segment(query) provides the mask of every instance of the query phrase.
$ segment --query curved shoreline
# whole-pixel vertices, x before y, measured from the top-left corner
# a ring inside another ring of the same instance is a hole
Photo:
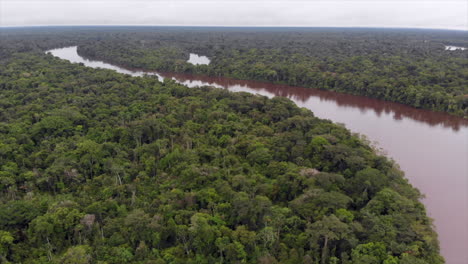
[[[445,112],[415,107],[401,103],[374,98],[365,96],[327,90],[267,82],[263,81],[236,79],[222,76],[216,77],[205,75],[167,72],[137,68],[133,68],[101,60],[97,60],[81,55],[77,52],[78,56],[89,62],[99,62],[113,66],[106,69],[115,70],[125,74],[129,74],[133,76],[156,75],[161,82],[166,78],[170,78],[190,87],[201,85],[214,86],[218,88],[226,88],[234,85],[252,87],[255,89],[263,89],[273,96],[292,97],[296,100],[305,101],[311,96],[318,96],[324,100],[331,100],[342,106],[356,107],[365,110],[371,110],[378,114],[394,112],[395,119],[409,118],[433,126],[442,125],[453,129],[457,131],[464,126],[468,126],[468,119]],[[45,51],[49,52],[66,48],[71,48],[76,49],[77,45]],[[190,84],[193,82],[199,82],[195,84]]]
[[[267,96],[282,96],[293,100],[298,106],[305,107],[313,111],[316,116],[320,118],[330,119],[335,122],[344,124],[352,131],[367,135],[371,141],[377,141],[380,147],[384,149],[390,157],[395,159],[406,174],[406,178],[426,196],[423,201],[428,209],[429,216],[435,219],[435,223],[441,244],[441,251],[450,264],[450,257],[467,253],[459,247],[468,244],[468,229],[465,225],[468,221],[467,204],[467,190],[468,182],[465,176],[468,171],[464,160],[467,156],[466,147],[468,143],[468,120],[444,113],[418,109],[401,104],[364,97],[315,89],[297,87],[252,81],[241,81],[223,77],[219,78],[129,69],[106,63],[89,60],[78,55],[75,47],[68,47],[69,59],[65,56],[59,57],[74,62],[81,62],[90,67],[103,67],[134,76],[155,75],[159,78],[170,78],[190,87],[202,85],[209,85],[234,91],[241,91],[260,94]],[[63,51],[67,48],[51,50],[52,55],[57,55],[57,51]]]
[[[268,80],[264,78],[257,78],[257,76],[251,76],[247,75],[232,77],[230,73],[220,73],[220,76],[213,75],[213,72],[208,72],[204,70],[199,71],[198,68],[190,68],[185,72],[177,71],[177,69],[170,71],[170,74],[183,74],[192,75],[197,77],[218,78],[225,78],[234,80],[249,81],[254,81],[291,87],[303,87],[309,89],[319,89],[323,91],[328,91],[342,94],[358,96],[377,100],[385,102],[391,102],[403,105],[417,109],[426,110],[433,112],[442,113],[452,116],[459,117],[468,121],[468,116],[464,111],[464,107],[461,112],[450,112],[449,108],[443,109],[435,107],[436,102],[432,102],[432,105],[423,103],[422,105],[417,105],[407,101],[401,101],[397,99],[400,95],[387,96],[380,94],[363,92],[362,90],[356,89],[351,89],[335,86],[334,88],[326,89],[315,88],[315,86],[308,85],[307,83],[292,85],[288,84],[288,80]],[[131,62],[119,61],[118,56],[116,61],[113,57],[102,56],[100,53],[91,53],[82,47],[87,45],[83,45],[78,48],[78,54],[83,57],[105,62],[127,69],[135,69],[140,70],[144,68],[129,66],[127,65],[135,65]],[[333,76],[332,80],[327,80],[333,82],[342,80],[339,73],[329,72],[323,72],[324,75]],[[450,100],[458,100],[463,98],[468,95],[451,95]],[[165,72],[151,66],[145,71],[150,72]],[[406,90],[410,87],[406,86],[401,88],[402,90]],[[404,94],[404,97],[410,96],[412,95]],[[368,87],[368,90],[374,90]],[[122,62],[128,64],[122,64]],[[424,97],[426,99],[432,99]]]

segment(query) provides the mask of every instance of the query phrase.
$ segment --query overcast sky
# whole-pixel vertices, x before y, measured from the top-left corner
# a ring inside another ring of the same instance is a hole
[[[215,1],[179,0],[166,1],[160,0],[126,0],[100,0],[96,1],[88,0],[0,0],[0,26],[75,25],[159,25],[228,26],[300,26],[321,27],[325,26],[346,27],[354,26],[359,27],[410,27],[419,28],[468,29],[468,0],[440,0],[436,1],[426,0],[364,0],[359,1],[349,0],[333,0],[329,1],[311,0],[275,1],[219,0]]]

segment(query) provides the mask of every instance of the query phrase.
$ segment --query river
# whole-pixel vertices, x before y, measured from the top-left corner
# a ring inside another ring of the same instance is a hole
[[[418,109],[400,104],[356,96],[315,89],[287,86],[254,81],[247,81],[181,74],[150,72],[126,69],[100,61],[88,60],[78,55],[76,46],[47,51],[53,55],[77,63],[96,68],[100,67],[135,76],[156,75],[159,79],[170,78],[190,87],[209,85],[234,91],[241,91],[268,96],[268,97],[281,96],[289,98],[299,106],[312,110],[315,116],[343,124],[350,130],[364,135],[387,155],[398,163],[412,185],[416,187],[426,196],[422,201],[426,206],[429,216],[433,218],[440,242],[442,254],[448,264],[467,264],[468,257],[468,121],[451,115]]]

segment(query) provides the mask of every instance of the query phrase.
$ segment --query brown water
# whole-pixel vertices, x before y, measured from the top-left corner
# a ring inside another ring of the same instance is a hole
[[[189,87],[209,85],[234,91],[241,91],[268,96],[282,96],[293,100],[298,106],[307,108],[313,111],[315,116],[343,124],[352,131],[365,135],[400,165],[410,182],[427,196],[423,200],[430,217],[434,218],[441,245],[441,252],[448,264],[468,264],[468,121],[442,113],[416,109],[405,105],[362,97],[314,89],[272,84],[254,81],[244,81],[230,79],[167,73],[160,73],[126,69],[102,62],[88,60],[78,56],[76,47],[68,47],[49,51],[54,55],[76,63],[81,62],[87,66],[111,69],[134,76],[155,75],[160,79],[171,78]]]

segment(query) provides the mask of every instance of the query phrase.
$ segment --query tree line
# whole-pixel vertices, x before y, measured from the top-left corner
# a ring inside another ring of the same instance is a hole
[[[154,70],[221,76],[243,79],[265,81],[303,87],[323,89],[397,102],[415,107],[445,112],[464,117],[468,117],[468,50],[446,51],[444,45],[456,45],[468,47],[468,41],[464,32],[431,30],[309,29],[282,30],[277,29],[250,31],[243,29],[224,31],[209,29],[178,30],[162,31],[148,29],[134,32],[124,31],[109,33],[97,41],[84,42],[79,48],[79,53],[87,57],[106,61],[124,66]],[[187,60],[191,52],[207,56],[212,60],[209,65],[191,65]]]

